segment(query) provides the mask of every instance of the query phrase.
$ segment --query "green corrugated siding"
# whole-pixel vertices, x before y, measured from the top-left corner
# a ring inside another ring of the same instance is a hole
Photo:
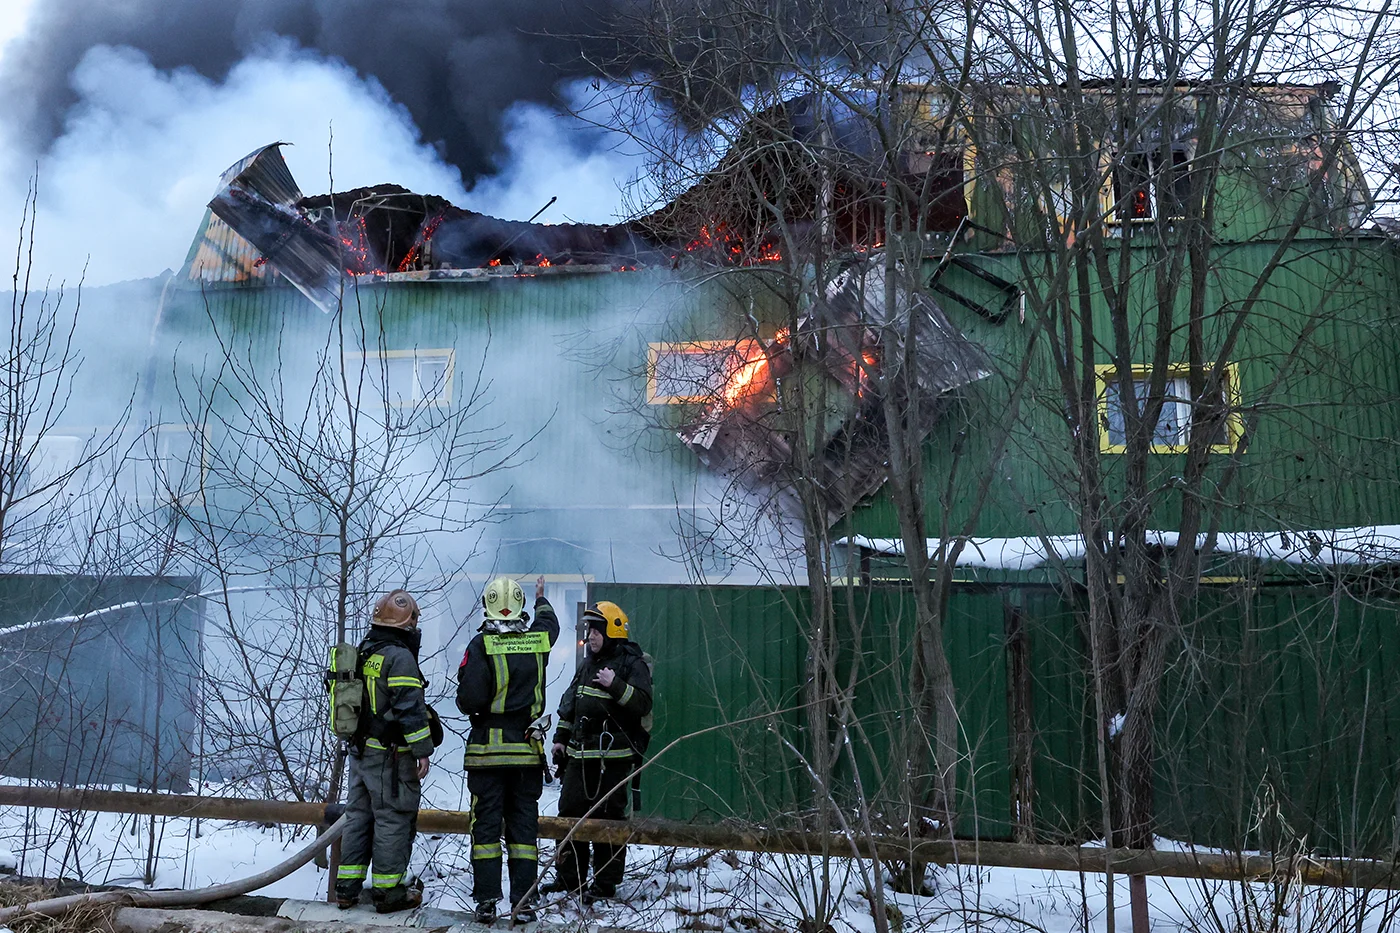
[[[676,506],[678,492],[695,486],[698,466],[693,455],[658,425],[672,413],[645,403],[647,342],[742,334],[750,299],[730,281],[705,286],[656,272],[607,274],[561,274],[482,280],[369,284],[346,292],[349,345],[353,349],[356,312],[363,313],[372,345],[382,325],[385,350],[453,348],[456,352],[454,387],[458,406],[476,392],[486,401],[479,422],[495,424],[519,442],[534,437],[526,456],[533,459],[499,478],[497,493],[510,489],[509,505],[515,510],[554,505]],[[174,293],[162,333],[167,355],[178,355],[181,366],[200,368],[205,359],[218,363],[213,327],[242,354],[251,346],[256,366],[293,384],[297,370],[333,340],[332,321],[291,287],[209,287],[200,292],[182,288]],[[570,466],[575,457],[585,463],[602,458],[585,456],[591,449],[610,452],[611,459],[631,471],[628,479]],[[176,401],[168,364],[162,370],[162,404],[173,413]]]
[[[807,784],[770,725],[794,740],[801,714],[798,708],[804,673],[804,641],[796,632],[796,621],[806,610],[806,591],[794,588],[705,587],[596,584],[589,587],[588,601],[613,600],[629,614],[631,635],[655,660],[655,727],[649,755],[657,761],[645,773],[643,788],[644,813],[678,819],[716,820],[735,817],[762,821],[792,813]],[[662,751],[675,740],[680,740],[672,750]]]
[[[1400,604],[1392,595],[1367,591],[1363,581],[1352,586],[1264,587],[1253,593],[1241,589],[1204,594],[1188,633],[1192,650],[1180,654],[1167,677],[1160,735],[1158,811],[1164,834],[1214,846],[1271,849],[1301,841],[1325,853],[1379,855],[1391,850],[1397,829],[1397,768],[1395,750],[1400,747],[1400,683],[1394,675],[1400,639]]]
[[[1199,845],[1272,849],[1301,842],[1325,854],[1383,853],[1397,832],[1397,776],[1394,749],[1400,746],[1400,683],[1392,674],[1400,658],[1400,600],[1386,593],[1365,593],[1352,587],[1205,588],[1167,676],[1159,725],[1157,809],[1160,834]],[[778,737],[807,750],[802,702],[807,594],[800,588],[593,585],[588,599],[612,599],[630,613],[634,636],[656,659],[656,726],[653,755],[678,738],[645,779],[645,813],[679,819],[742,818],[770,823],[790,820],[812,793],[802,762]],[[957,587],[949,606],[945,644],[954,675],[966,759],[959,773],[959,836],[1010,839],[1020,823],[1029,837],[1048,842],[1100,838],[1101,814],[1089,663],[1075,603],[1050,586],[968,586]],[[907,591],[891,586],[854,592],[855,615],[839,611],[840,677],[855,676],[853,740],[861,791],[875,813],[895,812],[902,760],[897,735],[906,720],[911,618]],[[1017,736],[1013,725],[1008,637],[1011,613],[1019,613],[1029,680],[1029,735]],[[1029,808],[1019,811],[1012,795],[1016,743],[1030,743]],[[859,797],[847,759],[838,768],[837,798],[853,808]]]
[[[1336,527],[1400,522],[1400,500],[1393,478],[1400,473],[1400,366],[1400,262],[1390,242],[1365,238],[1294,243],[1263,291],[1261,301],[1241,331],[1232,359],[1238,364],[1250,445],[1225,501],[1213,507],[1223,530]],[[1023,358],[1030,329],[1013,315],[997,327],[951,300],[939,299],[955,324],[972,340],[985,347],[994,363],[994,376],[963,389],[957,404],[935,427],[926,444],[926,489],[941,496],[934,511],[953,530],[968,518],[977,487],[989,469],[998,475],[993,493],[974,521],[977,535],[992,537],[1077,532],[1073,503],[1076,472],[1068,456],[1069,435],[1060,413],[1064,398],[1044,357],[1033,359],[1028,392],[1016,421],[1008,420],[1011,379]],[[1262,241],[1217,249],[1210,282],[1213,309],[1228,309],[1246,294],[1278,244]],[[844,526],[856,534],[895,538],[899,529],[886,495],[878,493]],[[1169,528],[1179,512],[1179,492],[1170,491],[1169,477],[1181,469],[1182,455],[1155,454],[1152,461],[1162,485],[1152,522]],[[1222,312],[1206,323],[1207,353],[1219,347],[1230,317]],[[1146,363],[1153,330],[1146,313],[1133,336]],[[1123,458],[1104,454],[1111,497]],[[1101,335],[1109,334],[1108,310],[1099,300],[1095,325]],[[1152,253],[1145,248],[1133,248],[1143,269]],[[1010,439],[998,457],[994,452],[1005,431]],[[1225,457],[1212,470],[1212,479],[1221,475]],[[1111,363],[1106,347],[1097,362]]]
[[[798,749],[808,750],[801,704],[805,679],[807,591],[801,588],[594,585],[587,598],[617,601],[631,616],[633,637],[656,659],[654,754],[679,739],[647,773],[644,812],[676,819],[746,818],[768,822],[791,816],[812,793],[802,760],[778,738],[785,735]],[[952,595],[944,641],[953,667],[965,759],[959,773],[959,835],[1008,839],[1014,831],[1005,625],[1010,589],[968,586]],[[898,735],[909,714],[912,613],[907,589],[880,587],[853,592],[854,616],[845,610],[845,593],[838,598],[837,631],[842,642],[838,677],[856,682],[851,746],[858,761],[861,791],[875,812],[895,812],[902,769]],[[1083,790],[1075,774],[1087,745],[1075,688],[1080,681],[1073,618],[1051,590],[1034,590],[1028,601],[1052,611],[1032,614],[1037,753],[1038,825],[1046,836],[1070,836],[1083,831]],[[837,768],[845,777],[835,793],[843,805],[856,806],[859,795],[846,759]],[[768,713],[756,722],[723,726]]]

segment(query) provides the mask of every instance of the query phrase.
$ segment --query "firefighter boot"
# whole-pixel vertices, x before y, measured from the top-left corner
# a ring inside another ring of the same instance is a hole
[[[423,897],[422,881],[416,881],[412,884],[406,885],[402,884],[376,891],[375,906],[377,912],[382,914],[414,909],[421,905]]]
[[[345,880],[337,880],[335,887],[335,895],[337,907],[342,910],[350,909],[358,904],[363,885],[359,880]]]

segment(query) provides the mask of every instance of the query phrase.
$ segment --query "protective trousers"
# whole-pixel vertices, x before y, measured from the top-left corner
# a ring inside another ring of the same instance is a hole
[[[566,817],[581,817],[612,787],[621,784],[590,817],[595,819],[622,820],[626,815],[628,785],[633,763],[632,758],[580,759],[570,757],[563,773],[558,815]],[[594,842],[592,848],[593,885],[596,892],[611,896],[622,881],[625,867],[626,847]],[[590,857],[589,842],[570,842],[560,851],[557,861],[558,880],[569,890],[581,890],[588,880]]]
[[[535,884],[537,877],[538,802],[543,789],[543,776],[540,766],[530,767],[500,767],[471,769],[467,773],[467,783],[471,796],[471,815],[473,882],[473,899],[479,903],[495,903],[502,895],[502,853],[501,840],[504,835],[508,857],[512,908],[521,901]]]
[[[351,752],[349,759],[349,790],[345,814],[347,823],[341,842],[341,862],[337,876],[337,888],[350,888],[365,881],[372,860],[373,865],[372,884],[377,896],[403,883],[412,851],[421,794],[415,759],[405,751],[395,755],[387,751],[366,748],[360,753]]]

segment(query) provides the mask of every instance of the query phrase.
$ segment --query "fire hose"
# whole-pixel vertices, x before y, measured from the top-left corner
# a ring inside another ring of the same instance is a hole
[[[246,878],[194,890],[179,889],[151,891],[133,889],[85,893],[32,902],[0,910],[0,925],[29,914],[57,917],[78,907],[110,905],[149,907],[190,907],[246,894],[282,879],[309,862],[321,851],[340,838],[345,829],[346,819],[343,815],[312,842],[276,866]]]

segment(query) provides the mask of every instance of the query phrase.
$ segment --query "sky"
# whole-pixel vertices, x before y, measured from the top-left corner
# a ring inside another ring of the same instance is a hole
[[[35,232],[35,282],[101,284],[152,276],[180,267],[223,170],[250,151],[275,140],[292,143],[283,153],[302,190],[308,194],[374,184],[392,182],[418,192],[440,195],[461,206],[508,219],[527,219],[557,195],[541,222],[609,222],[624,211],[623,187],[644,167],[641,155],[608,144],[598,129],[539,104],[518,103],[503,114],[506,154],[502,171],[467,190],[459,171],[426,145],[409,114],[374,79],[362,79],[343,63],[282,39],[262,43],[218,83],[186,69],[160,70],[135,49],[105,46],[90,48],[69,77],[79,101],[66,113],[61,135],[36,163],[21,155],[0,124],[0,229],[16,230],[37,167],[39,207]],[[21,32],[33,0],[0,0],[0,49]],[[576,101],[589,89],[582,84],[564,87],[565,98]],[[16,234],[7,233],[0,244],[12,243]]]

